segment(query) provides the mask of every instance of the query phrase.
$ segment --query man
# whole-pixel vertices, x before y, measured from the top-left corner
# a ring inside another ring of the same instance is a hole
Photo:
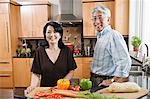
[[[123,37],[118,31],[112,29],[110,25],[109,26],[110,22],[111,13],[109,9],[104,6],[98,6],[93,10],[92,14],[92,18],[93,24],[95,28],[97,31],[97,40],[94,51],[93,61],[91,65],[91,78],[90,78],[93,83],[93,87],[102,85],[107,86],[108,86],[113,82],[123,82],[128,81],[129,72],[131,67],[131,59],[129,55],[127,47]]]

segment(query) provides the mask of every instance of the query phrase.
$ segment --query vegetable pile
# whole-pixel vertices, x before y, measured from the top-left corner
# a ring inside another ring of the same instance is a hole
[[[77,97],[81,97],[87,99],[126,99],[124,97],[118,96],[113,95],[115,96],[107,96],[97,93],[91,93],[88,91],[85,91],[77,93]]]

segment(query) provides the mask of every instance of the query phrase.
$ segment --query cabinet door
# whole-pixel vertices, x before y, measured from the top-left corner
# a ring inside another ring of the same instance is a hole
[[[82,58],[75,58],[75,61],[77,65],[77,68],[75,69],[73,78],[77,78],[82,79],[82,64],[83,66],[82,62]]]
[[[28,87],[30,84],[31,74],[30,69],[31,71],[30,60],[29,58],[13,58],[14,73],[14,86],[17,87]]]
[[[9,22],[8,24],[9,20],[8,22],[9,15],[7,14],[0,14],[0,47],[1,45],[0,50],[0,63],[3,62],[9,62],[10,60],[10,50],[9,45],[10,47],[9,43],[10,45],[10,41],[9,28],[9,24],[8,26]]]
[[[19,37],[32,37],[32,31],[33,33],[32,28],[33,28],[32,25],[32,7],[30,6],[21,6],[20,11],[21,9],[21,24],[22,30],[20,34],[19,33]]]
[[[107,2],[93,2],[83,3],[83,36],[86,37],[95,37],[96,35],[96,30],[94,28],[93,23],[91,19],[92,19],[92,12],[93,8],[94,8],[98,5],[103,5],[107,7],[111,10],[111,15],[112,13],[111,18],[111,23],[109,23],[113,26],[111,27],[114,27],[114,12],[115,14],[114,5],[114,1],[109,1]]]
[[[95,31],[92,20],[91,21],[92,17],[91,18],[92,14],[91,14],[94,7],[95,7],[95,3],[83,3],[83,35],[84,37],[88,37],[95,36]]]
[[[129,29],[129,0],[115,0],[115,29],[121,33],[123,35],[128,35]]]
[[[33,17],[32,15],[33,23],[33,37],[44,37],[43,34],[43,28],[46,23],[48,20],[48,6],[46,5],[35,5],[37,6],[32,6],[32,13]]]
[[[83,58],[83,65],[84,63],[83,68],[83,78],[85,78],[89,79],[90,77],[90,68],[92,60],[92,58]]]
[[[39,4],[35,5],[37,4],[34,5],[30,4],[31,5],[27,5],[21,6],[21,16],[22,32],[20,33],[20,37],[44,37],[43,34],[43,28],[47,21],[49,20],[50,16],[50,6],[45,4],[43,5],[42,3],[41,5]]]
[[[8,13],[8,8],[9,8],[7,3],[0,3],[0,14]],[[3,0],[2,2],[4,2]],[[0,2],[1,2],[1,1],[0,0]]]
[[[12,72],[10,71],[0,71],[0,88],[12,88],[13,86],[13,79]]]

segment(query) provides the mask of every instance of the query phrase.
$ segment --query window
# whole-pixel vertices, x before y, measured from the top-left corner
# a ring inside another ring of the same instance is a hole
[[[150,0],[130,0],[130,6],[129,10],[130,8],[129,15],[129,48],[130,52],[132,49],[131,40],[132,36],[137,35],[135,36],[139,36],[142,40],[142,42],[147,44],[149,46],[149,50],[150,48],[150,10],[149,12],[150,8]],[[149,51],[150,54],[150,50]]]

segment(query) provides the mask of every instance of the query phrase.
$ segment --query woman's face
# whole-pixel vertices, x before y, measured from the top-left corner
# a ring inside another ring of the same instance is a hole
[[[58,43],[58,42],[61,37],[59,33],[54,31],[54,28],[52,26],[48,26],[46,32],[46,39],[49,43],[54,44]]]

